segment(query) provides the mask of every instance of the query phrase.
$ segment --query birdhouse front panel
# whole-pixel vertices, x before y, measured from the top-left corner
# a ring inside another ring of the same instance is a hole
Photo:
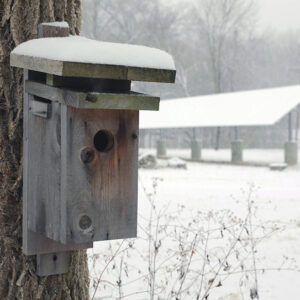
[[[62,105],[61,116],[61,210],[61,224],[57,227],[60,231],[60,243],[77,243],[135,237],[137,225],[137,170],[138,148],[138,132],[139,112],[131,110],[102,110],[78,109]]]

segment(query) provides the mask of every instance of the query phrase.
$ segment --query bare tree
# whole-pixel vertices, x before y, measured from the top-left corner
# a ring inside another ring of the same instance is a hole
[[[141,92],[160,91],[157,95],[166,98],[177,98],[239,90],[246,90],[299,83],[299,73],[296,69],[299,64],[298,54],[299,44],[299,32],[277,34],[271,31],[257,31],[257,26],[256,0],[213,0],[177,1],[157,0],[153,1],[141,0],[100,0],[85,0],[83,4],[83,34],[89,37],[108,41],[141,44],[161,48],[171,53],[175,60],[177,71],[176,85],[171,89],[166,85],[157,89],[155,84],[148,85],[133,83],[133,88]],[[282,122],[279,128],[264,128],[258,129],[250,128],[243,130],[243,138],[246,144],[257,147],[265,146],[272,147],[281,147],[286,138],[286,122]],[[206,147],[214,147],[216,143],[225,148],[230,145],[231,128],[222,129],[222,134],[214,128],[209,128],[205,130],[206,137],[204,141]],[[183,130],[174,135],[180,146],[186,146],[187,142],[183,142],[186,134]],[[145,135],[149,135],[149,131],[144,131]],[[255,132],[256,139],[252,139]],[[219,138],[215,138],[216,132]]]
[[[35,257],[24,256],[21,249],[22,231],[22,135],[22,114],[23,74],[22,70],[10,68],[9,56],[14,47],[25,41],[36,37],[38,23],[45,21],[68,21],[72,34],[78,34],[81,22],[80,1],[76,0],[61,1],[57,0],[28,0],[24,1],[1,1],[0,8],[1,33],[0,40],[0,176],[0,299],[18,299],[22,300],[43,299],[88,299],[89,280],[86,251],[74,252],[71,259],[71,266],[68,274],[41,278],[36,275],[35,268]]]
[[[196,21],[201,35],[204,39],[207,47],[207,62],[211,71],[211,80],[213,87],[212,91],[215,93],[219,93],[224,92],[224,80],[225,82],[224,74],[226,70],[226,61],[229,54],[235,50],[232,43],[237,44],[249,34],[253,29],[256,8],[254,0],[201,0],[197,2],[196,11]],[[237,36],[238,31],[240,34]]]
[[[254,0],[200,0],[195,4],[196,24],[199,29],[200,35],[204,40],[202,43],[206,45],[207,55],[206,60],[210,71],[212,86],[212,93],[220,93],[225,92],[225,84],[226,80],[229,80],[230,72],[228,72],[228,57],[231,52],[236,52],[238,42],[237,37],[242,38],[246,36],[247,32],[252,31],[253,25],[253,18],[255,15],[255,5]],[[220,128],[218,128],[216,135],[216,143],[215,148],[218,149],[220,140]],[[237,36],[237,32],[242,32],[242,35]]]

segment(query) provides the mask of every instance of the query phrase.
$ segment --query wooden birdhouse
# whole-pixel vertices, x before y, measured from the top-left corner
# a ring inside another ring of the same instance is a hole
[[[72,250],[92,247],[92,242],[136,237],[137,225],[137,169],[139,125],[139,110],[159,110],[159,98],[131,91],[131,81],[144,81],[174,83],[175,77],[175,70],[172,58],[166,53],[160,50],[139,46],[100,42],[77,36],[68,36],[68,27],[66,23],[47,23],[39,25],[39,33],[43,38],[28,41],[15,48],[11,54],[11,66],[24,69],[24,166],[23,211],[23,252],[28,255],[38,255],[38,275],[45,275],[67,272],[68,251]]]

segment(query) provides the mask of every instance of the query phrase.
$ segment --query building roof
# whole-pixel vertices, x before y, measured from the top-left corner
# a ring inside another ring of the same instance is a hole
[[[258,90],[200,96],[161,101],[159,112],[141,112],[140,123],[140,128],[171,128],[194,127],[214,127],[237,126],[252,126],[273,125],[300,103],[300,86],[289,86],[287,87],[273,88]]]

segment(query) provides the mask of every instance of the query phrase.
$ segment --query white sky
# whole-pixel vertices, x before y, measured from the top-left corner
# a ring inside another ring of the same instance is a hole
[[[264,28],[269,28],[274,29],[278,31],[284,31],[288,29],[300,29],[300,0],[258,0],[260,12],[260,17],[259,15],[260,22],[260,26]]]

